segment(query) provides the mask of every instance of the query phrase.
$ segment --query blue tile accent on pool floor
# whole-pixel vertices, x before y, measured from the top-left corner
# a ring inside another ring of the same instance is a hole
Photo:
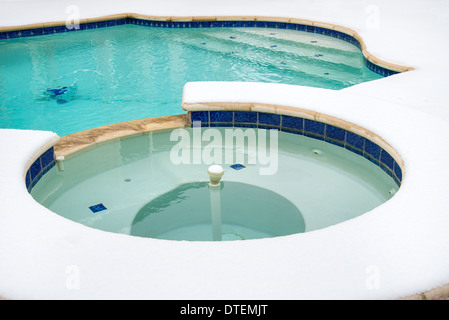
[[[266,113],[246,111],[228,111],[194,111],[189,113],[192,122],[196,119],[210,119],[210,123],[206,121],[201,122],[201,127],[207,127],[211,126],[269,129],[270,130],[279,130],[288,133],[303,135],[342,147],[365,158],[381,168],[390,176],[394,179],[399,187],[402,181],[402,171],[400,167],[389,153],[373,142],[350,131],[334,126],[317,121],[298,117]]]
[[[356,46],[361,50],[361,45],[359,41],[352,36],[339,31],[315,26],[283,22],[261,21],[203,21],[199,22],[165,21],[157,21],[133,18],[120,18],[122,19],[108,20],[95,22],[83,23],[75,25],[48,27],[14,31],[0,32],[0,40],[13,39],[18,38],[44,35],[92,29],[117,26],[126,24],[130,24],[148,27],[175,28],[202,28],[241,27],[248,27],[282,29],[294,30],[324,35],[346,41]],[[368,69],[385,77],[399,73],[399,72],[382,67],[375,64],[363,57],[364,63]]]
[[[243,166],[245,165],[239,164],[233,164],[235,165],[231,165],[230,167],[235,170],[237,170],[235,171],[241,170],[247,167]]]
[[[97,213],[108,209],[101,203],[100,204],[94,205],[89,207],[89,208],[93,213]]]

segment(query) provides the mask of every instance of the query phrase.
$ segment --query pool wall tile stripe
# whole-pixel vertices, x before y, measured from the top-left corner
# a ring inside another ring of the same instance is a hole
[[[25,181],[28,192],[30,192],[36,184],[50,169],[54,167],[55,163],[55,159],[54,148],[52,147],[45,152],[36,160],[33,163],[28,170],[25,176]]]
[[[194,121],[204,120],[195,124],[204,127],[233,127],[248,128],[271,129],[279,130],[284,132],[302,135],[330,143],[346,149],[359,155],[365,158],[381,168],[391,177],[395,180],[396,184],[400,186],[402,182],[402,170],[400,166],[388,152],[375,143],[368,139],[350,131],[332,125],[317,121],[298,117],[269,113],[246,111],[228,111],[190,111],[189,114],[192,126],[194,126]],[[233,121],[229,121],[232,117]]]
[[[25,26],[20,30],[16,30],[0,31],[0,40],[3,40],[60,33],[109,27],[127,24],[137,25],[147,27],[174,28],[225,28],[229,27],[236,28],[241,27],[260,28],[287,29],[319,34],[343,40],[356,46],[363,52],[363,62],[368,69],[385,77],[393,75],[403,71],[407,71],[413,69],[399,66],[394,66],[403,70],[397,71],[372,62],[369,58],[370,54],[364,51],[364,45],[354,36],[350,34],[351,30],[347,30],[348,33],[334,29],[341,29],[346,31],[346,28],[335,26],[329,24],[296,19],[280,18],[260,18],[254,17],[245,19],[244,17],[235,17],[235,20],[226,20],[226,17],[191,17],[186,19],[173,17],[146,17],[138,15],[128,14],[116,15],[116,19],[104,17],[102,21],[101,18],[93,19],[98,21],[84,21],[79,24],[67,25],[61,22],[57,25],[51,25],[58,23],[40,24],[43,27],[34,28]],[[178,20],[189,20],[187,21],[176,21]],[[269,21],[270,19],[279,21]]]

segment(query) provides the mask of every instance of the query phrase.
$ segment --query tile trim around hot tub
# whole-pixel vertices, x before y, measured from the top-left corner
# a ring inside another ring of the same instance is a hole
[[[391,177],[399,187],[402,182],[403,175],[401,167],[390,153],[376,143],[369,139],[346,129],[326,123],[310,119],[288,115],[260,112],[231,110],[219,111],[205,110],[203,111],[189,111],[188,116],[191,127],[230,127],[272,129],[294,134],[302,135],[329,143],[344,148],[365,158],[379,167]]]
[[[50,34],[61,33],[131,24],[147,27],[178,28],[220,28],[224,27],[237,28],[241,27],[270,28],[294,30],[324,35],[346,41],[356,46],[362,51],[363,61],[366,67],[372,71],[385,77],[406,71],[413,70],[413,68],[401,66],[378,60],[365,50],[365,46],[360,36],[355,32],[348,28],[335,25],[300,19],[267,17],[159,17],[133,14],[120,14],[116,15],[91,19],[84,19],[75,24],[68,24],[65,22],[58,22],[37,24],[12,27],[0,27],[0,40],[46,35]]]
[[[27,190],[30,193],[34,187],[45,174],[51,169],[55,166],[55,154],[54,149],[55,148],[51,147],[47,150],[34,161],[28,169],[25,175],[25,182]]]

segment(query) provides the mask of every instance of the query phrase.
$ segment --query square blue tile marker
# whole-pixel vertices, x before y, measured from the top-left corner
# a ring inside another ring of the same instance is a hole
[[[230,167],[237,171],[245,168],[246,167],[240,164],[233,164],[235,165],[231,165]]]
[[[108,209],[101,203],[93,206],[90,206],[89,209],[94,213],[100,212]]]

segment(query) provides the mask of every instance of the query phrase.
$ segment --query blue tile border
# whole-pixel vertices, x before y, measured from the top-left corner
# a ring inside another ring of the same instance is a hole
[[[403,174],[399,165],[389,153],[377,144],[366,138],[350,131],[318,121],[291,116],[267,113],[246,111],[193,111],[189,112],[189,118],[193,127],[196,120],[195,126],[208,127],[233,127],[246,128],[275,129],[283,132],[301,135],[327,142],[346,149],[367,159],[385,171],[396,183],[400,187],[402,180]],[[204,121],[197,121],[202,118]],[[233,121],[229,121],[232,117]]]
[[[361,50],[362,47],[359,41],[354,37],[343,32],[316,26],[299,24],[287,22],[259,21],[233,20],[235,21],[193,21],[189,22],[177,21],[164,21],[140,19],[128,17],[112,20],[93,22],[80,23],[78,28],[67,28],[65,25],[59,26],[0,32],[0,40],[3,40],[52,34],[117,26],[121,25],[130,24],[147,27],[170,28],[236,28],[240,27],[255,28],[266,28],[294,30],[324,35],[346,41],[356,46]],[[401,72],[382,67],[371,62],[362,53],[365,66],[370,70],[382,76],[387,77]]]
[[[25,182],[28,192],[30,192],[43,176],[51,169],[55,166],[55,159],[54,148],[52,147],[45,152],[37,159],[33,163],[27,171],[25,178]]]

